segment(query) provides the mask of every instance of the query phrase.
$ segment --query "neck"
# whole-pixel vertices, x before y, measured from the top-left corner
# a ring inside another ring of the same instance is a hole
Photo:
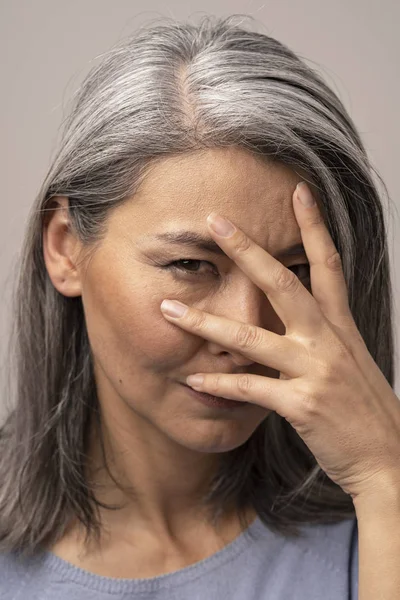
[[[119,424],[113,419],[113,429],[103,420],[100,432],[94,425],[91,432],[87,478],[98,500],[104,504],[117,505],[122,507],[116,511],[100,509],[102,518],[108,529],[123,527],[150,531],[161,537],[178,537],[181,530],[187,530],[188,524],[201,522],[211,524],[213,520],[209,507],[204,505],[203,498],[207,492],[218,464],[219,454],[202,453],[183,448],[159,435],[151,424],[143,423],[129,423],[123,418]],[[230,519],[234,510],[230,508],[226,512]],[[222,521],[226,518],[225,514],[220,516]],[[118,431],[118,436],[113,432]]]

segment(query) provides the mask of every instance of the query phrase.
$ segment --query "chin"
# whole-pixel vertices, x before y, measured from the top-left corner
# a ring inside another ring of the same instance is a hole
[[[182,427],[177,435],[170,436],[175,442],[189,450],[202,453],[210,453],[214,454],[228,452],[237,448],[244,444],[251,436],[256,428],[244,427],[243,422],[241,428],[238,424],[231,421],[215,420],[214,421],[206,420],[196,422],[192,418]]]

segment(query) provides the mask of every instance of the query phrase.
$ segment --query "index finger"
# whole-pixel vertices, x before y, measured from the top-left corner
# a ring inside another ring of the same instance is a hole
[[[287,329],[293,329],[302,330],[308,334],[318,328],[321,323],[321,314],[314,298],[302,284],[295,274],[283,265],[241,230],[228,221],[233,227],[233,232],[228,236],[222,236],[212,226],[227,220],[213,212],[207,218],[208,227],[214,239],[223,250],[260,289],[265,293],[277,314]]]

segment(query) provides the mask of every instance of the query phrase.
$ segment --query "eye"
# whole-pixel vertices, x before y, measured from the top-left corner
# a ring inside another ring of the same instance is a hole
[[[179,259],[181,260],[174,261],[164,266],[173,271],[196,276],[202,276],[208,273],[203,271],[204,272],[199,271],[198,267],[203,264],[209,267],[205,270],[211,273],[218,276],[218,273],[214,264],[208,261],[203,260],[189,259]],[[212,269],[214,272],[212,273]]]
[[[214,264],[208,261],[197,259],[181,259],[162,266],[165,268],[180,273],[184,275],[205,276],[209,273],[218,276],[218,272]],[[310,278],[310,267],[309,263],[303,263],[288,267],[289,269],[294,271],[300,280],[306,287],[310,287],[311,283]],[[209,266],[206,269],[200,270],[200,265]]]
[[[288,267],[289,271],[295,269],[295,273],[305,287],[310,287],[311,283],[310,274],[310,264],[308,263],[301,263],[303,264],[298,264]]]

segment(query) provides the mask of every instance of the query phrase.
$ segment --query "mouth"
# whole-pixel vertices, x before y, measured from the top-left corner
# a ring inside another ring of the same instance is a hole
[[[195,390],[186,384],[182,383],[181,384],[193,398],[205,405],[211,408],[236,410],[249,405],[249,402],[237,401],[233,400],[211,395],[203,392],[199,392]]]

